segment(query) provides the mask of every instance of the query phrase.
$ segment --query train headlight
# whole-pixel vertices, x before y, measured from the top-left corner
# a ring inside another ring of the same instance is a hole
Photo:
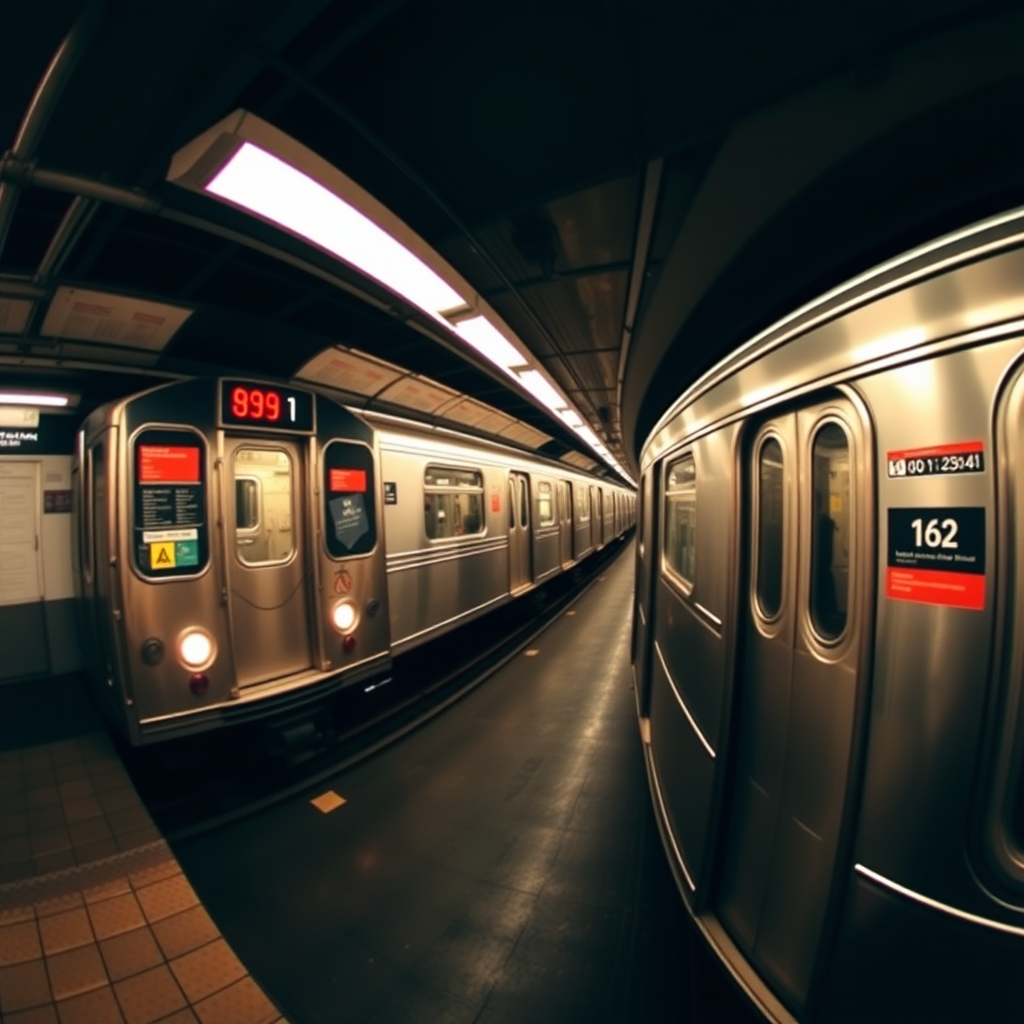
[[[179,637],[177,646],[179,659],[184,667],[193,672],[198,672],[212,664],[216,655],[216,647],[213,639],[207,631],[196,627],[185,630]]]
[[[335,604],[331,613],[332,624],[337,631],[343,635],[351,632],[355,627],[358,616],[356,608],[351,602],[343,600]]]

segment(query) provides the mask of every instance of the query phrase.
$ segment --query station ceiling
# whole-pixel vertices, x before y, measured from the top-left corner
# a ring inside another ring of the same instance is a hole
[[[507,323],[624,466],[634,468],[642,441],[669,403],[720,357],[796,306],[873,264],[946,231],[1024,202],[1024,3],[980,0],[854,0],[844,3],[659,0],[436,0],[292,0],[181,0],[174,4],[41,0],[5,7],[0,35],[0,176],[0,377],[30,387],[77,380],[85,408],[169,374],[241,372],[289,379],[334,349],[364,353],[451,393],[491,406],[546,455],[584,457],[586,445],[436,324],[359,273],[285,232],[166,180],[175,151],[235,110],[248,110],[300,141],[368,190],[454,267]],[[122,296],[112,318],[136,319],[137,332],[105,320],[100,301],[88,328],[68,328],[68,297]],[[166,339],[145,331],[146,316],[169,305],[189,314]],[[39,86],[62,45],[46,90]]]

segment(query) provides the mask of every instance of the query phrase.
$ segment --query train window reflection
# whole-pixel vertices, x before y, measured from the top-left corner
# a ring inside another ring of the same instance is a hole
[[[550,483],[541,481],[537,483],[537,508],[538,522],[540,526],[549,526],[555,522],[555,517],[552,496],[552,487]]]
[[[482,475],[479,471],[441,467],[427,467],[424,478],[424,519],[426,535],[432,540],[479,534],[484,532],[483,491]]]
[[[758,458],[757,557],[756,594],[761,613],[767,618],[773,618],[781,608],[783,568],[783,454],[779,440],[770,437],[761,446]]]
[[[849,443],[846,433],[838,424],[829,423],[819,429],[814,437],[812,477],[814,530],[812,542],[810,602],[811,618],[816,632],[825,640],[834,640],[843,633],[847,621],[850,566],[850,504]]]
[[[664,556],[666,567],[686,584],[692,585],[695,578],[697,489],[696,468],[692,455],[687,455],[668,466],[666,484],[665,539]]]
[[[291,460],[285,450],[239,447],[234,457],[236,544],[237,557],[244,565],[254,566],[283,563],[293,556],[295,549],[293,513],[293,469]]]

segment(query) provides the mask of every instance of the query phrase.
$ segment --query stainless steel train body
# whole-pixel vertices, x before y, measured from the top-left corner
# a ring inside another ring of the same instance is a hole
[[[540,585],[632,527],[635,497],[629,490],[583,475],[552,462],[536,460],[511,449],[370,414],[367,419],[377,427],[380,456],[392,652],[399,653]]]
[[[391,420],[384,432],[336,403],[311,391],[267,382],[219,379],[171,383],[95,411],[82,426],[73,471],[82,636],[96,697],[111,723],[137,745],[263,716],[297,714],[336,689],[355,683],[370,685],[390,673],[392,650],[406,650],[542,582],[610,539],[617,526],[589,513],[590,505],[622,507],[619,534],[631,523],[632,493],[505,449]],[[579,529],[563,491],[586,496],[588,516]]]
[[[851,282],[767,331],[710,372],[667,412],[648,439],[642,456],[634,643],[638,709],[656,817],[684,901],[708,941],[766,1018],[782,1021],[1024,1020],[1024,789],[1024,629],[1024,245],[1024,212],[1018,211],[938,241]]]

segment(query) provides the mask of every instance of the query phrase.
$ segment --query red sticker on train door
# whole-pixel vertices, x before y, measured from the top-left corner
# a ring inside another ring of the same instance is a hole
[[[888,508],[888,552],[886,576],[886,595],[889,599],[975,610],[984,610],[986,593],[985,558],[985,509],[981,507],[946,507],[942,508]]]
[[[492,513],[500,513],[501,509],[501,502],[500,493],[497,487],[492,487],[491,500],[491,509]]]

